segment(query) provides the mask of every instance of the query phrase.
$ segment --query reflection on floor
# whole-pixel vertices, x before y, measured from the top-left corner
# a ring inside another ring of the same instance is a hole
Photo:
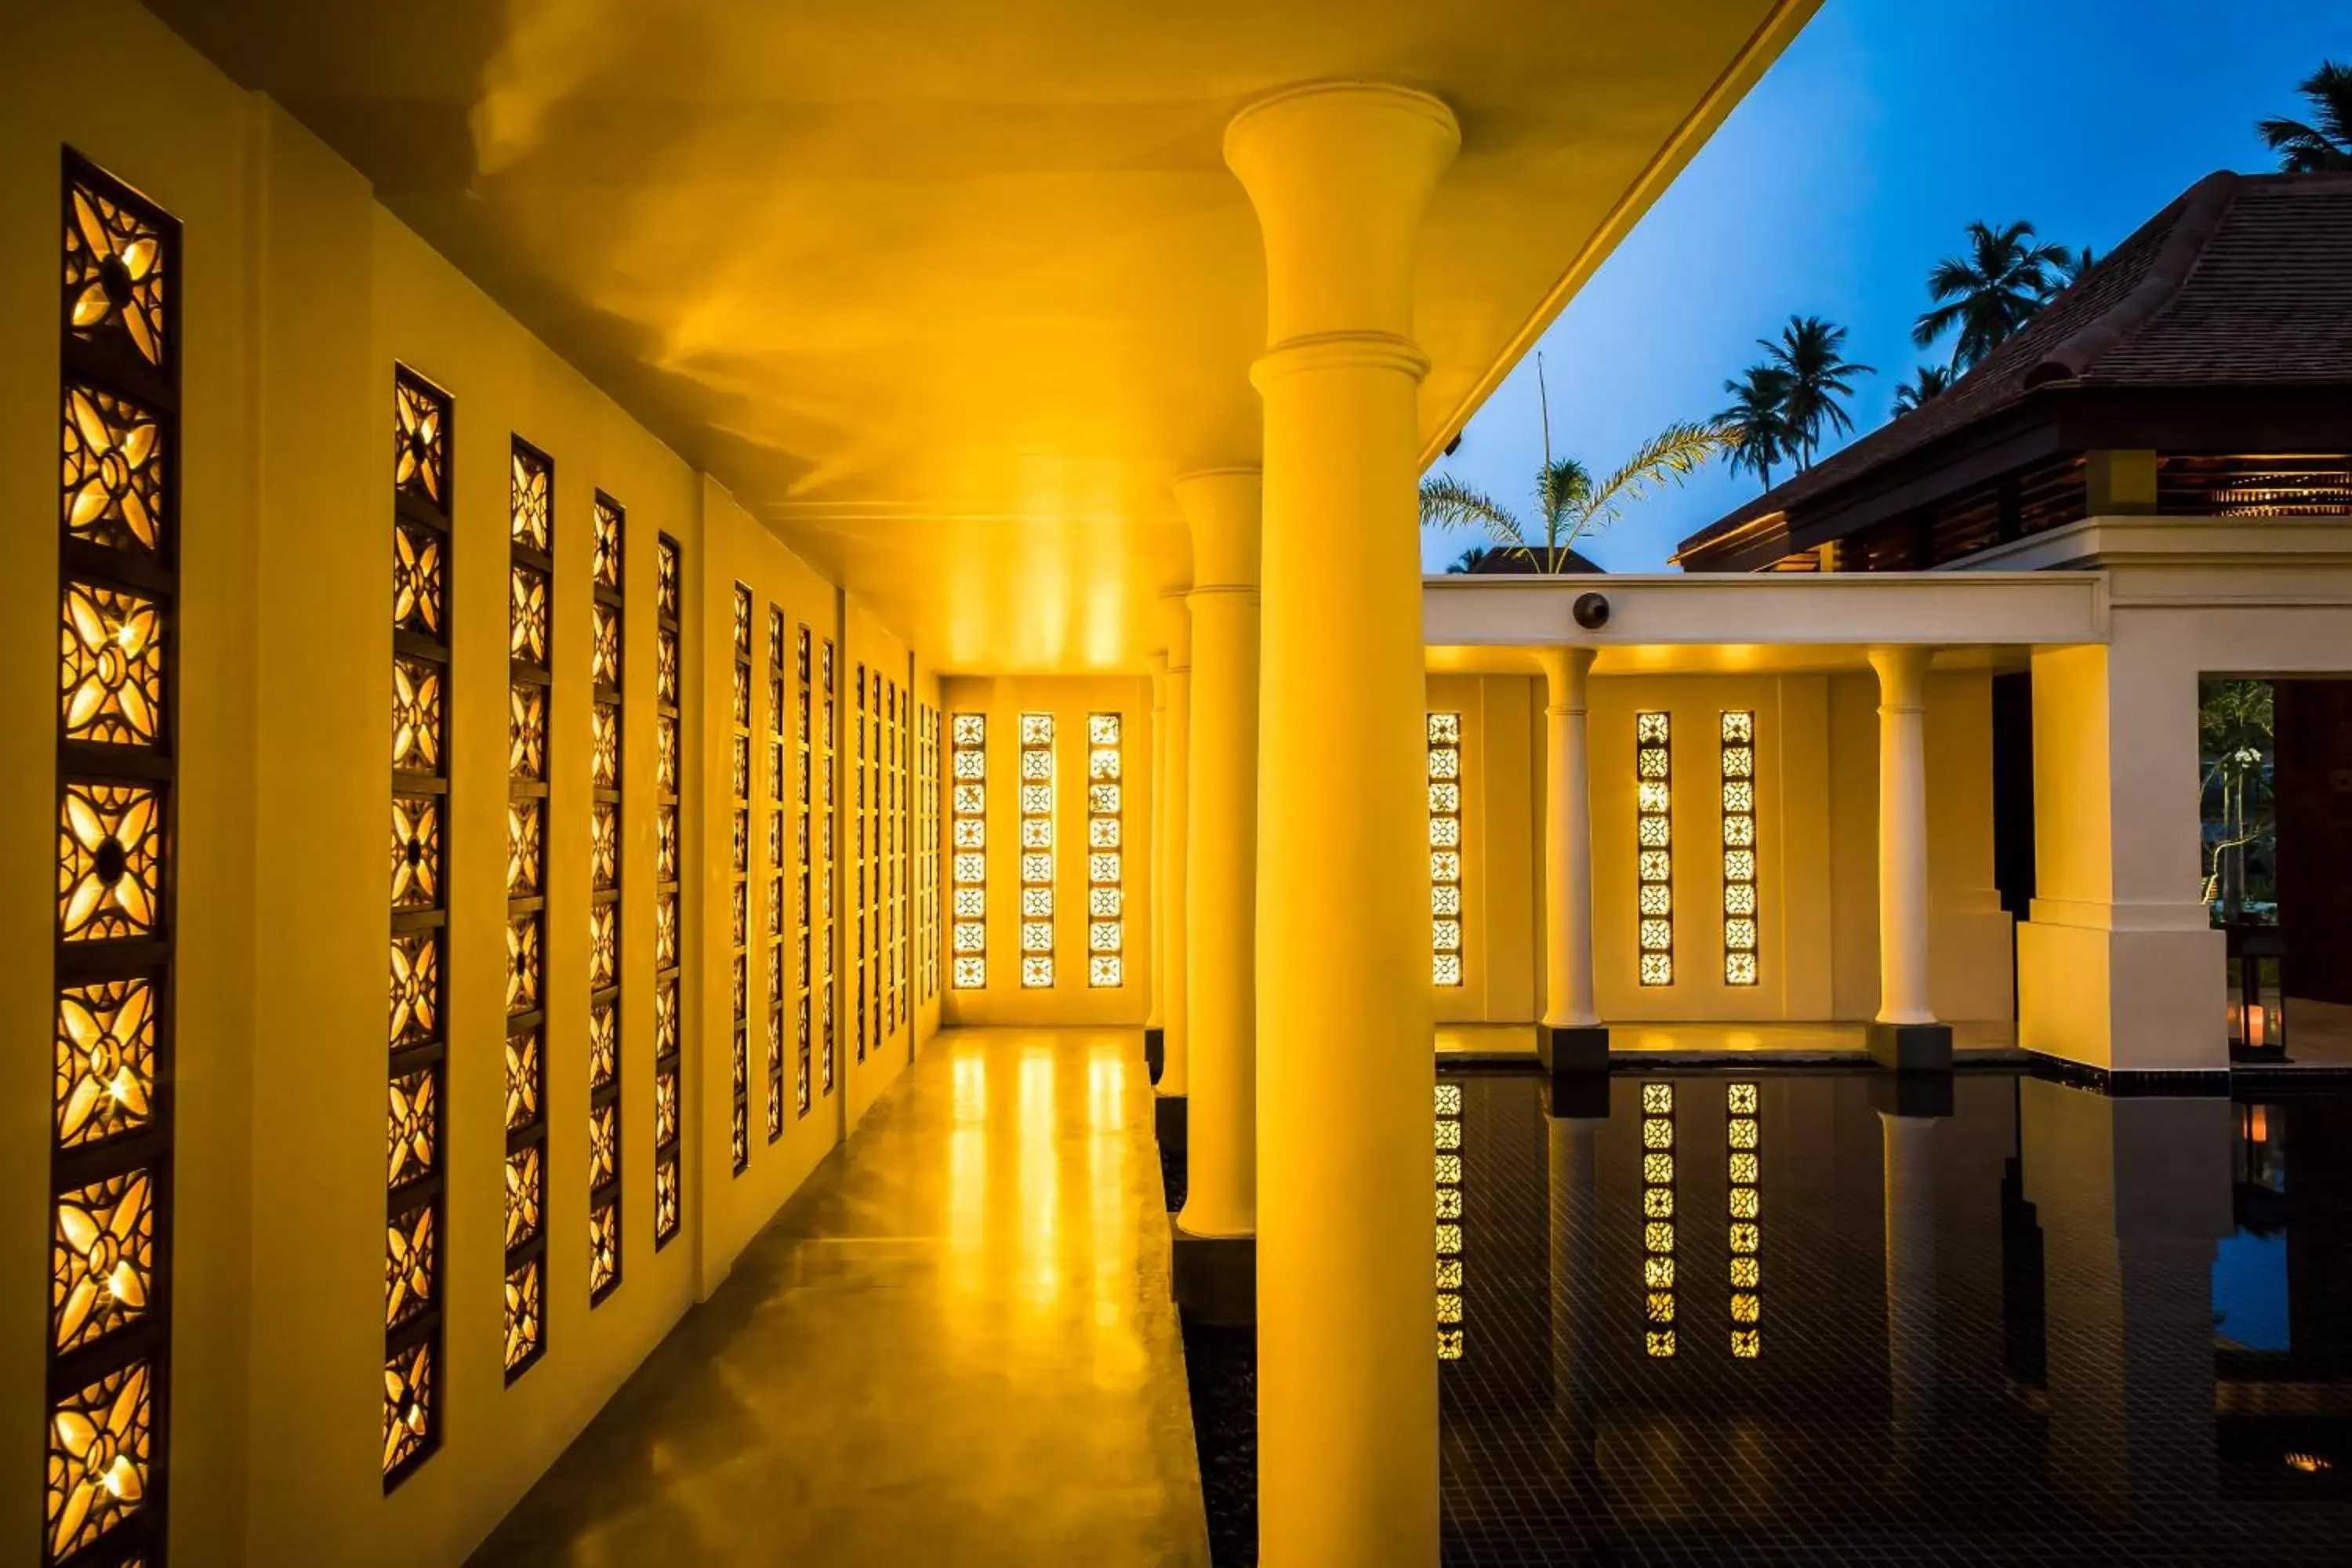
[[[1453,1216],[1457,1302],[1441,1301],[1441,1392],[1444,1563],[1450,1565],[1637,1562],[2342,1563],[2352,1517],[2352,1097],[2119,1099],[2000,1071],[1957,1075],[1950,1115],[1916,1115],[1869,1074],[1680,1071],[1618,1072],[1606,1102],[1556,1115],[1533,1075],[1441,1072],[1439,1117],[1459,1091],[1459,1185],[1437,1188],[1440,1220]]]
[[[676,1331],[494,1534],[476,1563],[896,1564],[1206,1564],[1207,1550],[1178,1332],[1168,1279],[1169,1237],[1151,1135],[1150,1093],[1134,1032],[955,1032],[944,1033],[738,1262],[730,1279]]]
[[[2340,1071],[2352,1068],[2352,1005],[2289,996],[2284,1009],[2287,1023],[2287,1067],[2318,1068]]]

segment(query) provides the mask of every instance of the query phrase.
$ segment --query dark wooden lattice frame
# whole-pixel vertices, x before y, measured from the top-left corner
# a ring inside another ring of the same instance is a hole
[[[505,1380],[510,1384],[539,1362],[546,1349],[549,1322],[545,1256],[549,1176],[547,1098],[546,922],[549,838],[552,829],[546,758],[542,752],[535,779],[515,767],[510,747],[509,805],[531,803],[540,817],[534,894],[520,895],[509,886],[509,920],[536,919],[540,933],[540,1005],[506,1017],[509,1070],[518,1052],[530,1079],[528,1113],[518,1120],[509,1115],[506,1137],[507,1163],[537,1157],[538,1217],[524,1236],[514,1237],[516,1216],[509,1213],[504,1272],[506,1327],[509,1348],[505,1357]],[[536,689],[542,712],[551,712],[557,574],[553,555],[560,514],[552,460],[517,435],[510,443],[509,573],[540,573],[547,585],[548,646],[544,661],[523,657],[514,647],[514,583],[509,583],[509,680],[511,688]],[[543,484],[543,508],[547,539],[543,548],[526,538],[520,521],[521,476],[534,471]],[[525,1349],[513,1353],[518,1315],[535,1303],[538,1320]],[[509,714],[517,693],[509,690]]]

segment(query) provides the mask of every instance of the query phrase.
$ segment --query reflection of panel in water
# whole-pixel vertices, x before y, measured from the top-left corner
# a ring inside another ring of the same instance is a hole
[[[1760,1356],[1760,1129],[1759,1085],[1751,1082],[1726,1085],[1728,1222],[1730,1346],[1734,1358],[1751,1361]]]
[[[1464,1350],[1465,1233],[1463,1220],[1463,1090],[1458,1084],[1440,1083],[1434,1089],[1435,1262],[1435,1302],[1437,1356],[1440,1361],[1460,1360]]]
[[[1651,1358],[1664,1359],[1676,1355],[1675,1263],[1675,1099],[1673,1084],[1654,1081],[1642,1086],[1643,1221],[1645,1351]]]

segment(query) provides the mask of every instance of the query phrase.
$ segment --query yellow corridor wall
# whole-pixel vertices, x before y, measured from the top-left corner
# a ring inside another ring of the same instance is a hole
[[[21,1044],[48,1038],[53,899],[59,147],[69,143],[170,211],[184,226],[180,619],[175,839],[177,945],[169,1549],[175,1563],[458,1562],[562,1451],[908,1059],[909,1027],[770,1146],[756,1110],[765,1088],[754,1044],[754,1148],[744,1177],[730,1173],[728,1028],[725,591],[739,576],[858,657],[889,661],[902,685],[936,689],[908,649],[378,205],[366,181],[268,100],[236,88],[135,5],[97,0],[69,8],[18,8],[0,65],[0,724],[40,739],[0,775],[0,1020]],[[391,381],[398,361],[454,399],[451,700],[441,1450],[388,1497],[380,1484],[384,1236]],[[552,458],[557,561],[545,936],[546,1356],[511,1387],[502,1378],[505,637],[509,435]],[[622,972],[623,1284],[592,1310],[586,1289],[587,620],[591,493],[601,489],[627,508]],[[653,1247],[654,558],[657,532],[677,539],[687,557],[682,766],[685,1227],[666,1248]],[[0,1060],[0,1474],[34,1497],[42,1460],[49,1061],[37,1046]],[[22,1509],[0,1534],[0,1562],[30,1561],[36,1523]]]
[[[1147,677],[950,677],[942,685],[947,712],[982,712],[987,720],[986,867],[987,985],[982,989],[946,989],[941,1016],[946,1026],[1140,1026],[1149,1002],[1150,945],[1151,697]],[[1051,989],[1022,986],[1020,890],[1019,718],[1024,712],[1051,713],[1055,721],[1055,979]],[[1112,988],[1087,984],[1087,719],[1097,712],[1118,712],[1122,721],[1121,873],[1124,889],[1123,984]]]

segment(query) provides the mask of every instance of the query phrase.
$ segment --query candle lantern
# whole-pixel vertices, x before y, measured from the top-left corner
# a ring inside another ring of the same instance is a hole
[[[2229,1045],[2233,1058],[2278,1059],[2284,1056],[2287,1035],[2283,980],[2285,943],[2278,928],[2234,925],[2226,928],[2227,941]]]

